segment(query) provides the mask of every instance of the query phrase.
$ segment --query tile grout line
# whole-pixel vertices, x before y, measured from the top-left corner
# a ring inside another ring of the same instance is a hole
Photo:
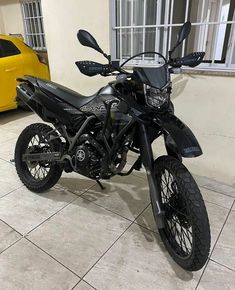
[[[0,252],[0,258],[2,253],[3,253],[13,246],[24,238],[22,235],[20,238],[15,241],[15,242],[11,244],[7,247],[1,251]]]
[[[90,286],[95,290],[99,290],[96,288],[88,282],[82,279],[80,280],[83,281],[83,282],[88,284]],[[72,290],[72,289],[71,288],[71,290]]]
[[[46,251],[36,244],[31,240],[27,237],[25,236],[21,238],[24,239],[31,243],[32,244],[43,252],[48,256],[58,263],[72,273],[77,277],[80,279],[79,282],[82,279],[81,277],[72,270],[65,265],[50,254]]]
[[[135,219],[135,220],[131,222],[130,224],[123,232],[108,248],[97,260],[88,270],[82,277],[82,281],[83,279],[93,268],[106,254],[116,243],[129,229],[134,223],[134,221],[146,210],[149,205],[145,207]],[[85,279],[84,281],[86,281]]]
[[[87,192],[90,188],[90,187],[84,191],[81,195],[78,195],[71,191],[67,191],[70,193],[76,196],[68,203],[57,211],[42,222],[28,232],[23,236],[27,236],[32,232],[39,227],[44,223],[53,217],[58,213],[64,209],[75,201],[80,198],[83,193]],[[63,189],[65,188],[60,188]],[[66,188],[65,190],[67,190]]]
[[[210,260],[217,243],[225,226],[225,225],[232,210],[233,206],[235,202],[234,200],[230,209],[223,224],[216,240],[209,256],[205,266],[200,277],[196,286],[195,290],[197,290],[203,276],[208,265],[209,261]]]
[[[24,235],[18,231],[6,222],[4,220],[0,219],[0,221],[12,229],[16,232],[23,237],[24,237]]]
[[[96,261],[88,270],[82,277],[82,280],[93,268],[106,254],[114,245],[126,232],[133,224],[135,222],[131,222],[129,226],[123,231],[121,235],[118,236],[118,237],[108,248]],[[86,281],[85,279],[84,281]]]
[[[10,165],[15,166],[14,162],[9,161],[11,160],[5,160],[7,159],[0,158],[2,160],[8,163],[8,164],[12,164]]]
[[[88,199],[82,196],[83,195],[83,193],[80,197],[85,200],[100,207],[105,210],[107,210],[107,211],[112,213],[122,218],[128,220],[126,221],[132,222],[137,225],[147,230],[148,230],[153,233],[158,234],[158,232],[154,231],[154,230],[147,227],[138,223],[136,222],[138,221],[136,221],[141,214],[151,205],[151,202],[148,203],[146,207],[142,210],[140,214],[136,215],[138,216],[133,219],[135,220],[132,220],[117,213],[99,204],[95,203],[95,202]],[[85,192],[84,193],[85,195]]]
[[[83,282],[89,285],[92,289],[97,290],[99,290],[86,281],[82,279],[76,283],[70,290],[76,289],[74,288],[77,286],[82,282]]]
[[[7,193],[2,196],[0,196],[0,201],[2,197],[3,198],[12,193],[15,191],[16,191],[21,188],[25,186],[22,184],[22,185],[13,190],[11,190],[11,191]]]
[[[226,268],[234,272],[235,272],[235,270],[225,265],[220,263],[221,262],[218,262],[215,260],[211,258],[210,259],[210,260],[217,264]]]
[[[1,252],[0,253],[1,254],[18,242],[22,239],[25,238],[28,240],[30,239],[27,239],[27,235],[31,233],[31,232],[39,227],[45,222],[55,215],[60,211],[73,202],[79,198],[80,197],[76,196],[77,197],[72,200],[66,205],[52,215],[50,216],[45,220],[43,222],[39,224],[31,230],[25,234],[23,234],[18,231],[14,228],[8,224],[8,223],[1,219],[0,220],[2,222],[8,226],[16,232],[21,235],[21,238],[20,238],[12,244],[6,248]]]
[[[0,255],[7,250],[23,239],[27,240],[28,241],[34,245],[36,247],[42,251],[51,258],[57,262],[68,270],[75,275],[80,279],[78,283],[75,284],[72,289],[83,279],[66,266],[56,259],[51,255],[44,250],[28,238],[27,235],[29,235],[32,231],[41,226],[41,225],[52,217],[56,215],[57,213],[61,211],[66,207],[72,203],[76,200],[80,198],[80,197],[73,193],[76,197],[73,199],[67,204],[56,212],[41,223],[25,234],[22,234],[15,229],[4,221],[0,219],[2,222],[11,228],[16,232],[22,236],[2,251],[1,250]],[[93,286],[89,284],[88,282],[89,286]],[[87,190],[83,192],[85,193],[88,189]],[[84,282],[88,283],[86,281]],[[90,188],[93,186],[89,187]],[[94,286],[93,288],[95,289]]]
[[[69,205],[78,199],[81,196],[79,196],[74,193],[70,191],[69,192],[71,193],[76,196],[68,203],[53,214],[51,215],[42,222],[40,223],[35,227],[28,232],[24,234],[21,233],[14,228],[6,222],[4,220],[0,219],[1,223],[2,222],[11,228],[16,232],[22,236],[22,238],[27,236],[28,235],[33,231],[39,227],[45,222],[47,221],[61,211]],[[15,190],[14,190],[3,196],[3,197],[17,190],[16,188]],[[24,185],[22,185],[22,186],[18,188],[18,189],[22,187],[24,187]],[[85,193],[88,189],[87,190],[83,192]],[[61,189],[63,189],[62,187]]]
[[[218,191],[209,187],[205,187],[207,186],[197,184],[200,189],[201,186],[201,188],[209,190],[217,193],[228,197],[235,198],[234,196],[224,193],[220,191]]]
[[[203,198],[204,204],[205,203],[209,203],[217,206],[224,209],[230,210],[230,206],[229,208],[227,207],[225,207],[214,202],[209,201]],[[232,205],[235,200],[235,198],[233,198]],[[203,195],[201,196],[203,197]]]
[[[47,218],[32,229],[28,232],[25,235],[24,233],[24,237],[26,237],[35,230],[47,221],[53,217],[69,205],[75,201],[80,197],[78,196],[77,196],[74,198],[68,203],[57,211],[51,215]]]
[[[51,215],[42,222],[40,223],[35,227],[28,232],[24,234],[22,234],[16,230],[11,226],[9,225],[5,222],[4,223],[11,227],[14,230],[20,234],[24,237],[28,236],[30,233],[39,227],[44,223],[50,219],[65,208],[72,203],[77,200],[80,196],[79,196],[71,191],[67,191],[72,194],[76,196],[68,203],[53,214]],[[89,189],[86,189],[82,194],[86,192]],[[60,189],[64,189],[62,188],[60,187]]]

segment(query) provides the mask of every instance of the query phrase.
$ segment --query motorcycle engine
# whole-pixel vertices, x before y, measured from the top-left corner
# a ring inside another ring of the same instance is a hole
[[[108,153],[105,149],[105,147],[89,134],[83,134],[78,140],[77,145],[74,149],[70,154],[70,163],[72,170],[80,174],[88,177],[92,179],[96,179],[97,180],[101,178],[103,179],[107,179],[121,171],[126,163],[126,151],[116,153],[117,157],[113,162],[109,163],[108,157]]]
[[[95,179],[100,178],[101,166],[101,156],[99,152],[94,147],[89,144],[84,143],[84,144],[77,146],[73,158],[73,162],[76,172],[77,172],[90,178]]]

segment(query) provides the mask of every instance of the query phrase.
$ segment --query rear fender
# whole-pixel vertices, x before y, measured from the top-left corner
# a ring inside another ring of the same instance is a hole
[[[169,113],[169,114],[157,116],[154,121],[162,128],[165,133],[165,144],[168,154],[173,156],[179,159],[179,158],[183,157],[188,158],[196,157],[202,155],[202,150],[196,138],[188,126],[187,126],[179,119],[174,115]]]

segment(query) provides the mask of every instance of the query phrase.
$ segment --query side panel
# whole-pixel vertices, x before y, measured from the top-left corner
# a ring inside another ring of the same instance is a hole
[[[84,118],[84,113],[66,103],[59,99],[54,95],[49,95],[42,92],[36,85],[33,89],[27,84],[22,82],[17,88],[17,98],[24,102],[26,104],[41,117],[44,121],[49,122],[53,122],[57,120],[64,124],[73,124],[74,120],[80,118]]]
[[[177,154],[179,153],[184,157],[188,158],[192,157],[196,157],[202,155],[202,150],[196,138],[188,126],[187,126],[179,119],[174,115],[172,114],[166,114],[168,115],[156,116],[156,121],[155,121],[160,127],[164,129],[167,134],[166,139],[165,137],[166,146],[170,147],[173,150],[174,147],[177,148]],[[175,144],[177,146],[174,146],[174,142]]]

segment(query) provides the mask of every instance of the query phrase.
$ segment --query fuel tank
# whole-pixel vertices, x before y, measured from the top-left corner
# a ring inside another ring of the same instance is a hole
[[[132,118],[127,114],[120,112],[119,107],[121,100],[116,97],[115,96],[115,92],[113,88],[109,85],[107,85],[100,90],[96,98],[87,104],[81,107],[80,108],[81,111],[85,113],[91,113],[95,115],[101,122],[105,122],[108,113],[109,115],[110,113],[110,121],[112,129],[112,133],[116,133],[116,134],[123,128],[127,125]],[[108,112],[108,109],[110,103],[110,112]]]

